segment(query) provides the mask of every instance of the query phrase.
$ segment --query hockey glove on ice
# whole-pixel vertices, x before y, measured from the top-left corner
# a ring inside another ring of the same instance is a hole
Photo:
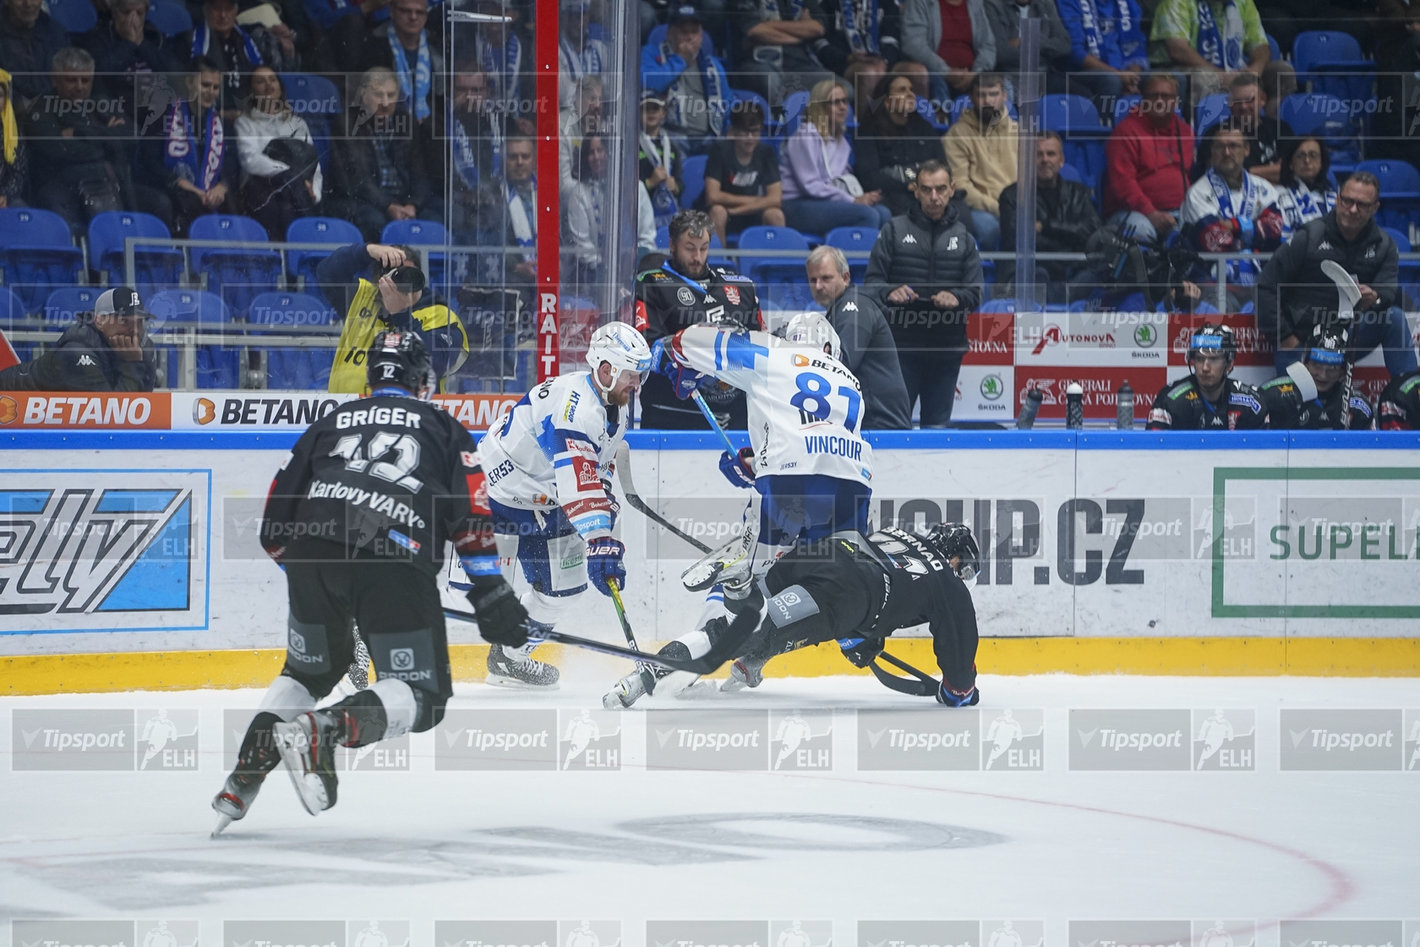
[[[683,400],[689,399],[695,390],[710,377],[678,363],[666,349],[666,338],[656,340],[652,347],[652,362],[655,371],[666,376],[670,380],[677,398]]]
[[[614,539],[608,537],[589,541],[586,561],[589,580],[602,594],[611,596],[608,580],[615,579],[619,587],[625,588],[626,573],[623,561],[625,549],[622,543]]]
[[[847,659],[856,667],[865,668],[872,664],[877,657],[883,650],[885,642],[880,638],[846,638],[838,640],[839,645]]]
[[[491,644],[518,647],[526,643],[528,639],[527,631],[528,613],[518,600],[511,585],[500,575],[469,575],[471,589],[466,595],[476,612],[481,636]]]
[[[737,455],[732,455],[727,451],[723,452],[719,462],[719,469],[728,481],[734,486],[740,488],[749,488],[755,485],[755,475],[753,471],[753,464],[754,452],[753,448],[746,447],[740,449]]]

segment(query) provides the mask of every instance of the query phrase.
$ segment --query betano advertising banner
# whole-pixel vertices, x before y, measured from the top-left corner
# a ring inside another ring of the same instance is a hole
[[[876,522],[912,527],[947,519],[971,523],[984,555],[973,595],[984,636],[1409,636],[1420,617],[1420,445],[1377,434],[1357,449],[1298,449],[1284,432],[1250,435],[1241,447],[1211,449],[1219,440],[1180,435],[1179,449],[1122,449],[1115,435],[1083,436],[1056,432],[1032,435],[953,434],[950,449],[877,449],[871,515]],[[0,654],[281,647],[286,621],[284,576],[259,549],[257,528],[270,477],[285,457],[284,450],[170,449],[138,433],[106,435],[101,453],[75,435],[58,446],[7,451],[0,488]],[[637,448],[635,482],[644,500],[696,540],[717,548],[736,536],[748,497],[715,474],[718,449],[661,450]],[[687,630],[701,610],[701,596],[683,590],[679,578],[701,552],[624,504],[620,528],[627,546],[627,606],[641,638],[666,639]],[[592,592],[577,612],[577,633],[621,640],[611,603]],[[451,641],[477,642],[472,628],[451,623]],[[1170,442],[1139,434],[1151,446]],[[632,446],[659,442],[637,436]]]

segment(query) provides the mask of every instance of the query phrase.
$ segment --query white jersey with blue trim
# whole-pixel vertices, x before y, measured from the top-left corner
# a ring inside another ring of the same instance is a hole
[[[856,377],[837,359],[811,346],[792,343],[764,332],[696,325],[677,332],[669,348],[677,362],[747,392],[748,432],[755,452],[754,475],[821,475],[869,484],[872,470],[871,448],[860,435],[864,408],[861,387]]]
[[[550,378],[533,388],[492,426],[478,445],[490,500],[517,509],[549,509],[559,505],[582,537],[589,539],[612,535],[612,499],[608,486],[615,451],[626,431],[624,416],[611,423],[603,400],[587,371]]]

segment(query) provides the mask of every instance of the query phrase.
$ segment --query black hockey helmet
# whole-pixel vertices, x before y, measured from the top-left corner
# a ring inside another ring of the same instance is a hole
[[[429,356],[420,336],[414,332],[387,330],[376,335],[367,357],[367,380],[371,391],[390,386],[402,387],[421,399],[427,399],[433,390],[433,379]]]
[[[1330,366],[1342,366],[1346,361],[1349,343],[1349,334],[1344,328],[1336,327],[1328,328],[1320,324],[1314,326],[1305,356],[1305,361]]]
[[[978,545],[969,527],[965,524],[944,522],[930,528],[923,538],[947,561],[959,556],[961,561],[956,569],[956,574],[964,581],[972,581],[979,571],[980,565],[979,559],[980,553]]]
[[[1237,350],[1236,335],[1230,326],[1210,323],[1205,323],[1191,335],[1188,350],[1188,357],[1191,362],[1195,354],[1202,352],[1207,353],[1220,352],[1227,363],[1232,364],[1235,360]]]

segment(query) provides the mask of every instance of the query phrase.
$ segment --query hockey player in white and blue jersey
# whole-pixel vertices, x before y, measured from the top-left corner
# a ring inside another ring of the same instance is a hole
[[[821,313],[801,313],[788,323],[781,338],[759,332],[695,324],[656,344],[652,351],[653,369],[669,377],[679,397],[688,399],[698,386],[715,379],[746,392],[750,447],[721,457],[720,468],[732,484],[755,490],[745,512],[742,536],[690,568],[682,578],[690,590],[711,589],[700,628],[665,647],[664,654],[700,658],[732,628],[730,617],[719,613],[719,589],[735,623],[753,631],[764,601],[754,584],[778,558],[801,541],[818,539],[843,529],[867,533],[872,463],[871,448],[860,435],[864,404],[858,379],[838,360],[839,336]],[[641,674],[624,677],[603,700],[607,707],[628,706],[645,692]]]
[[[628,324],[610,323],[593,332],[586,357],[593,370],[558,376],[536,386],[492,426],[479,445],[500,559],[505,565],[516,561],[530,586],[521,599],[532,622],[552,626],[590,582],[604,594],[610,594],[609,579],[625,584],[624,546],[616,537],[616,500],[610,486],[614,453],[626,434],[626,408],[651,368],[651,352],[641,334]],[[558,683],[558,670],[529,656],[539,642],[534,639],[520,649],[491,646],[488,659],[488,682],[516,686],[552,687]]]

